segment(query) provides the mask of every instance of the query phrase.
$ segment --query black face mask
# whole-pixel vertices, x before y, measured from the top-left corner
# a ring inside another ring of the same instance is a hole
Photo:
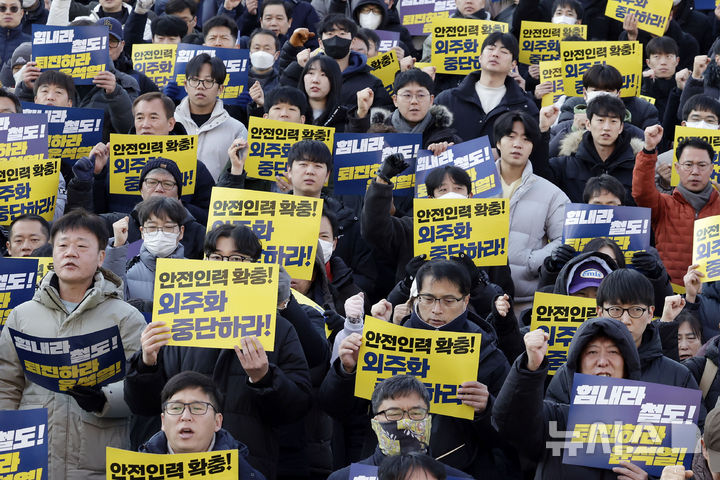
[[[335,59],[340,59],[345,57],[349,54],[351,42],[351,40],[340,37],[336,35],[327,39],[323,39],[322,41],[325,54]]]

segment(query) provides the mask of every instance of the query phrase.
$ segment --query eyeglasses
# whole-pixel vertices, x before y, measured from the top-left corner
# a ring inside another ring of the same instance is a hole
[[[145,178],[144,183],[150,188],[156,188],[158,184],[161,184],[164,190],[170,190],[177,186],[176,182],[166,181],[160,181],[156,179],[150,178]]]
[[[196,88],[202,84],[203,88],[208,89],[212,88],[217,82],[211,79],[201,79],[193,77],[186,79],[186,83],[191,87]]]
[[[17,13],[20,9],[21,8],[15,5],[9,7],[4,5],[0,5],[0,13],[4,13],[8,10],[12,13]]]
[[[209,407],[216,408],[211,403],[198,401],[198,402],[185,403],[181,402],[166,402],[163,406],[163,411],[170,415],[182,415],[186,407],[189,407],[189,412],[193,415],[203,415],[207,413]]]
[[[694,163],[690,162],[682,162],[684,163],[679,163],[679,166],[684,170],[689,172],[693,170],[694,166],[698,168],[698,170],[703,171],[707,169],[707,168],[711,166],[711,163],[705,162]]]
[[[428,409],[420,407],[415,407],[408,410],[404,410],[400,408],[390,408],[376,413],[377,416],[383,414],[387,421],[396,421],[400,420],[407,414],[408,418],[415,420],[422,420],[426,418],[428,414]]]
[[[108,43],[110,48],[115,48],[119,46],[120,43],[121,42],[113,37],[111,37]]]
[[[242,255],[237,254],[228,256],[224,256],[217,253],[213,253],[207,256],[208,260],[215,261],[219,261],[242,262],[254,262],[253,258]]]
[[[438,298],[430,294],[423,293],[418,295],[418,298],[421,305],[427,306],[431,306],[438,302],[442,305],[446,307],[452,307],[456,306],[458,302],[462,301],[466,297],[464,296],[459,298],[448,296]]]
[[[408,92],[398,93],[397,96],[398,98],[404,101],[411,101],[414,97],[420,102],[427,100],[431,95],[428,93],[421,92],[413,94]]]
[[[178,225],[173,225],[171,226],[167,225],[165,226],[143,226],[143,232],[151,234],[158,231],[162,231],[166,233],[174,233],[178,231],[179,227]]]
[[[608,313],[609,316],[617,319],[622,317],[626,311],[630,317],[636,319],[642,317],[647,310],[648,312],[648,308],[641,307],[635,306],[628,308],[624,308],[616,306],[609,307],[603,307],[603,310]]]

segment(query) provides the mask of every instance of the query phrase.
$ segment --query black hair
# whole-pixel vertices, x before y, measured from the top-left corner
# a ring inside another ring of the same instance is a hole
[[[191,0],[169,0],[165,7],[165,13],[169,15],[182,12],[187,9],[189,9],[191,15],[195,17],[197,9],[197,3]]]
[[[281,49],[281,44],[279,39],[277,35],[273,31],[260,28],[256,28],[251,34],[249,38],[248,47],[252,44],[254,37],[261,34],[271,36],[274,40],[275,46],[277,51]]]
[[[220,393],[210,377],[195,371],[187,370],[179,373],[171,377],[162,389],[160,401],[163,406],[176,393],[186,389],[200,389],[207,395],[216,413],[221,413],[221,404],[222,398]]]
[[[324,33],[331,31],[336,28],[349,32],[352,39],[357,35],[358,27],[354,21],[343,14],[329,14],[318,25],[318,35],[321,39]]]
[[[3,87],[0,87],[0,97],[4,97],[10,99],[13,103],[15,107],[15,113],[22,113],[22,106],[20,101],[18,97],[12,92]]]
[[[683,106],[682,115],[683,120],[687,121],[690,114],[693,110],[698,111],[704,111],[714,113],[720,121],[720,102],[714,98],[704,94],[695,94],[688,99]]]
[[[162,14],[151,21],[151,32],[153,36],[177,37],[181,38],[187,34],[188,27],[184,20],[174,15]]]
[[[498,31],[490,33],[482,43],[481,52],[489,45],[493,45],[499,41],[503,47],[507,49],[511,52],[513,60],[517,61],[519,54],[519,48],[517,39],[511,34]]]
[[[57,70],[47,70],[42,72],[35,82],[33,89],[33,94],[36,98],[39,89],[45,85],[55,85],[65,90],[73,105],[75,104],[76,92],[75,84],[73,78],[66,74]]]
[[[689,137],[684,139],[677,145],[676,150],[676,155],[679,160],[685,148],[689,147],[704,150],[707,152],[711,163],[715,156],[715,152],[711,145],[703,139],[695,137]]]
[[[313,119],[313,124],[318,125],[325,125],[329,118],[336,110],[340,102],[340,98],[343,80],[342,79],[342,73],[336,60],[326,55],[318,55],[309,59],[302,71],[298,84],[298,88],[307,96],[308,94],[305,88],[304,80],[306,75],[314,65],[318,64],[319,68],[328,78],[330,89],[326,98],[326,103],[324,111],[317,119]]]
[[[292,19],[293,10],[292,6],[288,3],[283,0],[263,0],[262,4],[258,10],[258,19],[262,19],[266,7],[272,5],[279,5],[283,7],[285,11],[288,20]]]
[[[433,198],[435,189],[439,188],[447,174],[449,176],[453,183],[466,186],[468,194],[472,194],[472,181],[468,173],[460,167],[453,165],[445,165],[445,166],[435,168],[429,172],[425,180],[426,189],[429,197]]]
[[[287,165],[289,170],[295,161],[309,161],[326,165],[328,172],[332,172],[333,164],[333,159],[332,154],[328,148],[323,142],[316,140],[302,140],[292,145],[288,153]]]
[[[610,65],[596,64],[587,69],[583,75],[582,83],[585,89],[594,88],[599,90],[616,91],[620,91],[623,85],[623,78],[618,69]]]
[[[40,223],[42,228],[43,233],[48,240],[50,237],[50,226],[48,222],[42,217],[38,215],[34,214],[23,214],[19,216],[14,218],[10,224],[8,235],[9,239],[12,235],[12,230],[15,224],[21,221],[35,221]]]
[[[203,248],[205,256],[207,257],[216,251],[217,241],[221,238],[231,238],[231,233],[234,227],[232,224],[220,224],[206,233]]]
[[[582,253],[599,251],[602,247],[609,247],[613,250],[615,263],[616,263],[618,268],[625,268],[626,264],[624,254],[618,244],[612,239],[604,237],[596,237],[589,241],[582,250]]]
[[[230,31],[231,35],[235,41],[237,41],[238,35],[238,28],[237,24],[234,20],[229,17],[225,15],[217,15],[203,22],[203,37],[206,37],[211,29],[217,27],[227,27]]]
[[[425,473],[426,478],[434,478],[437,480],[445,480],[447,476],[446,468],[441,462],[422,452],[411,452],[398,455],[390,455],[385,457],[378,468],[378,480],[406,480],[414,475]]]
[[[581,3],[575,0],[555,0],[552,5],[550,15],[553,16],[558,7],[568,7],[573,9],[576,13],[578,19],[582,20],[584,12],[584,9]]]
[[[138,220],[141,226],[150,219],[150,216],[153,215],[159,219],[165,218],[172,222],[175,222],[178,226],[182,226],[186,215],[185,209],[180,201],[173,198],[162,196],[152,196],[138,204],[137,209]]]
[[[270,109],[274,106],[280,103],[286,103],[298,107],[301,115],[306,115],[309,108],[308,102],[303,90],[289,86],[278,86],[266,94],[264,108],[265,113],[269,113]]]
[[[663,36],[659,37],[655,37],[648,42],[646,46],[646,57],[648,58],[654,54],[673,54],[678,57],[679,53],[679,48],[677,42],[672,38],[668,36]]]
[[[409,83],[415,83],[427,89],[430,94],[432,94],[434,90],[434,83],[431,77],[425,72],[417,68],[412,68],[405,71],[398,73],[395,78],[393,84],[393,91],[397,92]]]
[[[211,56],[207,53],[201,53],[192,58],[186,65],[186,78],[196,77],[199,73],[203,65],[208,64],[211,68],[211,76],[219,85],[223,85],[226,75],[226,67],[220,58]]]
[[[586,109],[586,113],[588,120],[592,120],[593,116],[597,115],[603,117],[612,117],[620,119],[621,123],[625,121],[626,109],[624,102],[619,98],[611,95],[604,94],[602,95],[598,95],[589,102]]]
[[[653,306],[655,297],[653,287],[650,281],[640,272],[626,268],[619,268],[606,276],[602,281],[598,289],[596,299],[597,305],[601,307],[605,304],[638,304],[642,305]]]
[[[237,251],[252,258],[255,261],[259,260],[262,253],[262,245],[254,232],[249,227],[242,225],[236,225],[231,232],[231,236],[235,243]]]
[[[328,205],[324,204],[322,213],[322,217],[327,218],[329,223],[330,223],[332,232],[333,238],[338,238],[339,234],[339,225],[337,216],[332,208],[328,207]]]
[[[678,328],[684,323],[688,323],[691,330],[699,339],[703,339],[703,328],[702,324],[696,315],[690,311],[687,310],[683,310],[675,317],[674,322],[677,324]]]
[[[382,402],[387,399],[395,399],[408,396],[414,393],[421,397],[429,408],[431,399],[426,387],[420,380],[411,375],[395,375],[377,384],[371,396],[371,403],[373,415],[377,413]]]
[[[623,184],[616,178],[605,173],[598,176],[592,177],[587,180],[583,193],[583,203],[588,203],[595,196],[607,192],[617,197],[623,204],[627,193]]]
[[[154,91],[145,93],[137,97],[133,102],[132,106],[133,114],[136,107],[139,103],[144,101],[148,102],[157,99],[161,101],[167,119],[173,118],[175,111],[175,103],[166,95],[158,91]]]
[[[365,29],[359,29],[355,36],[355,38],[360,40],[365,44],[368,51],[370,50],[370,46],[368,37],[365,31]]]
[[[522,111],[511,111],[502,114],[495,120],[493,128],[493,137],[497,144],[502,137],[511,135],[513,131],[513,126],[515,122],[520,122],[524,125],[525,135],[532,143],[534,149],[539,145],[541,138],[538,122],[535,118]]]
[[[50,233],[50,239],[52,244],[57,234],[70,230],[85,229],[91,232],[97,238],[99,250],[105,250],[109,238],[107,227],[104,219],[97,215],[81,208],[77,208],[64,215],[53,223]]]
[[[358,37],[361,33],[364,34],[368,41],[369,42],[374,42],[376,49],[380,47],[381,39],[374,30],[363,28],[358,29]],[[368,42],[368,45],[368,50],[370,50],[370,46]]]
[[[418,291],[422,290],[424,278],[429,276],[437,280],[446,280],[457,287],[462,295],[470,295],[471,283],[469,275],[466,269],[457,262],[451,260],[439,259],[435,259],[425,263],[418,271],[416,275],[416,279]]]

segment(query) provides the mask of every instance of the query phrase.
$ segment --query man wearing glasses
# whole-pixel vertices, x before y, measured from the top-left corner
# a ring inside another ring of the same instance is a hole
[[[710,181],[715,153],[712,146],[699,138],[688,138],[676,145],[676,153],[678,160],[675,164],[680,180],[672,195],[659,193],[655,185],[655,167],[657,159],[657,146],[663,135],[663,127],[656,125],[644,129],[645,142],[643,150],[637,154],[632,179],[632,194],[638,206],[652,208],[652,228],[655,235],[656,247],[673,283],[681,286],[688,266],[692,264],[693,225],[695,220],[720,214],[720,197]]]
[[[242,480],[265,480],[264,476],[247,462],[249,451],[247,446],[237,440],[227,431],[222,428],[223,415],[220,410],[219,394],[211,379],[203,374],[191,371],[184,371],[171,378],[161,392],[162,410],[161,419],[162,425],[161,430],[140,447],[139,451],[144,453],[167,454],[195,453],[235,449],[239,450],[238,478]]]

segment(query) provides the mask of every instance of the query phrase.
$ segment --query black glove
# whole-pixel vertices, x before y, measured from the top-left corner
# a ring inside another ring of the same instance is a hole
[[[463,252],[461,252],[458,256],[450,257],[450,259],[458,263],[466,269],[469,275],[471,282],[471,289],[476,287],[481,277],[480,270],[474,263],[472,259]]]
[[[80,181],[88,182],[94,180],[94,156],[92,157],[83,157],[75,162],[76,163],[72,166],[72,170],[75,177]]]
[[[101,412],[103,409],[107,399],[100,386],[86,386],[76,385],[67,391],[68,394],[73,397],[82,409],[89,412]]]
[[[410,166],[405,160],[403,155],[399,153],[389,155],[384,160],[377,175],[383,180],[390,183],[392,178]]]
[[[573,246],[566,244],[562,244],[554,249],[550,257],[551,265],[554,271],[560,271],[564,266],[568,262],[576,255],[576,251]]]
[[[645,276],[651,278],[655,278],[659,277],[662,270],[662,268],[655,256],[647,252],[639,251],[634,253],[630,264],[637,270]]]
[[[403,281],[409,289],[416,275],[418,270],[425,264],[427,258],[427,254],[423,254],[414,257],[407,263],[405,267],[406,275]]]

